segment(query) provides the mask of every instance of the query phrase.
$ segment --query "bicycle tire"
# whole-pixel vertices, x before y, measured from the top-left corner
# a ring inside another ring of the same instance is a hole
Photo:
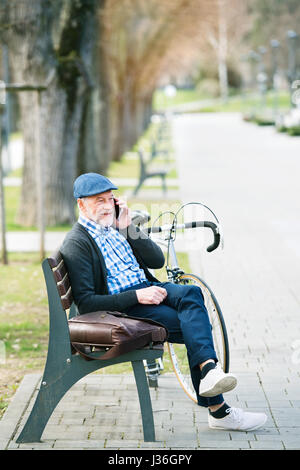
[[[212,329],[215,350],[219,361],[225,373],[229,371],[229,348],[228,337],[225,322],[219,305],[214,294],[207,284],[198,276],[193,274],[182,274],[178,281],[181,284],[191,284],[199,286],[202,290]],[[184,391],[193,401],[197,403],[197,397],[191,380],[186,349],[185,344],[179,344],[167,343],[168,350],[173,369],[180,384]]]

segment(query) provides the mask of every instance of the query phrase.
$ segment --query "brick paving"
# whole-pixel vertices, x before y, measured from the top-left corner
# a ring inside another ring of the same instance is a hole
[[[177,156],[181,199],[186,202],[196,199],[211,207],[221,220],[225,236],[225,248],[209,254],[198,250],[196,244],[188,244],[193,271],[203,276],[214,291],[221,304],[229,333],[231,354],[231,370],[237,374],[239,379],[237,388],[226,395],[226,401],[231,405],[267,413],[269,421],[259,430],[245,433],[208,429],[206,410],[197,406],[185,396],[172,373],[160,376],[158,390],[151,390],[157,441],[153,443],[144,443],[133,375],[117,375],[93,374],[83,379],[68,392],[54,412],[44,432],[41,443],[16,445],[15,439],[32,405],[39,381],[39,375],[27,375],[0,423],[0,448],[17,449],[216,449],[255,449],[263,450],[300,449],[300,325],[299,321],[300,237],[298,178],[300,167],[300,140],[276,133],[272,128],[261,128],[243,122],[238,115],[230,114],[183,115],[173,119],[174,145]]]
[[[267,410],[269,420],[263,429],[249,433],[209,430],[207,424],[207,412],[189,400],[179,386],[173,374],[163,374],[159,380],[159,388],[151,390],[157,441],[153,443],[144,443],[137,394],[133,376],[95,373],[79,381],[63,398],[53,413],[42,436],[42,443],[16,444],[15,439],[27,418],[36,395],[40,377],[37,373],[25,377],[12,402],[0,423],[0,440],[4,448],[13,449],[143,449],[231,449],[245,449],[260,448],[267,445],[271,448],[284,448],[283,439],[268,407],[267,399],[261,396],[255,408]],[[231,404],[246,407],[250,391],[244,394],[242,389],[237,395],[231,397]],[[259,379],[254,376],[248,377],[243,372],[240,376],[241,381],[251,380],[259,390]]]
[[[270,417],[267,426],[273,424],[272,432],[267,435],[262,431],[250,445],[254,448],[267,449],[273,448],[300,449],[300,324],[299,320],[300,298],[299,290],[300,268],[299,258],[300,254],[300,206],[298,173],[300,169],[300,141],[278,133],[272,128],[263,128],[244,123],[237,114],[183,116],[174,122],[174,144],[179,156],[185,152],[185,159],[178,158],[183,202],[195,200],[195,195],[215,212],[222,223],[225,241],[224,249],[209,253],[195,249],[191,253],[192,269],[204,277],[221,303],[229,334],[231,354],[231,369],[240,376],[236,397],[250,409],[267,411]],[[192,138],[198,132],[198,140]]]

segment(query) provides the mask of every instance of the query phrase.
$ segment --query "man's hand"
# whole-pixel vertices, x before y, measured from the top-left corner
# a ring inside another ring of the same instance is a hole
[[[119,207],[119,216],[116,220],[116,227],[120,229],[124,229],[128,227],[131,223],[132,218],[131,217],[131,212],[127,205],[126,201],[123,201],[125,200],[119,198],[115,198],[115,202]]]
[[[167,293],[166,289],[156,286],[152,286],[145,288],[137,290],[136,291],[137,299],[138,297],[138,302],[142,304],[153,304],[158,305],[163,302],[163,300],[167,297]]]

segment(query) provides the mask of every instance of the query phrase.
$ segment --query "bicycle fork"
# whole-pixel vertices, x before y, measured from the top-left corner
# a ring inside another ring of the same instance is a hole
[[[158,376],[160,375],[160,371],[164,369],[163,364],[161,358],[157,360],[149,361],[151,360],[144,361],[145,369],[148,380],[149,387],[152,387],[157,388],[158,386]]]

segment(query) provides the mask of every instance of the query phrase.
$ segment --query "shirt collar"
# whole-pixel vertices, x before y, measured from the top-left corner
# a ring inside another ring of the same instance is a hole
[[[108,226],[109,227],[105,227],[103,226],[98,224],[90,219],[86,218],[84,215],[80,214],[78,219],[78,223],[80,224],[88,230],[90,234],[97,237],[100,236],[104,236],[111,232],[112,228]]]

